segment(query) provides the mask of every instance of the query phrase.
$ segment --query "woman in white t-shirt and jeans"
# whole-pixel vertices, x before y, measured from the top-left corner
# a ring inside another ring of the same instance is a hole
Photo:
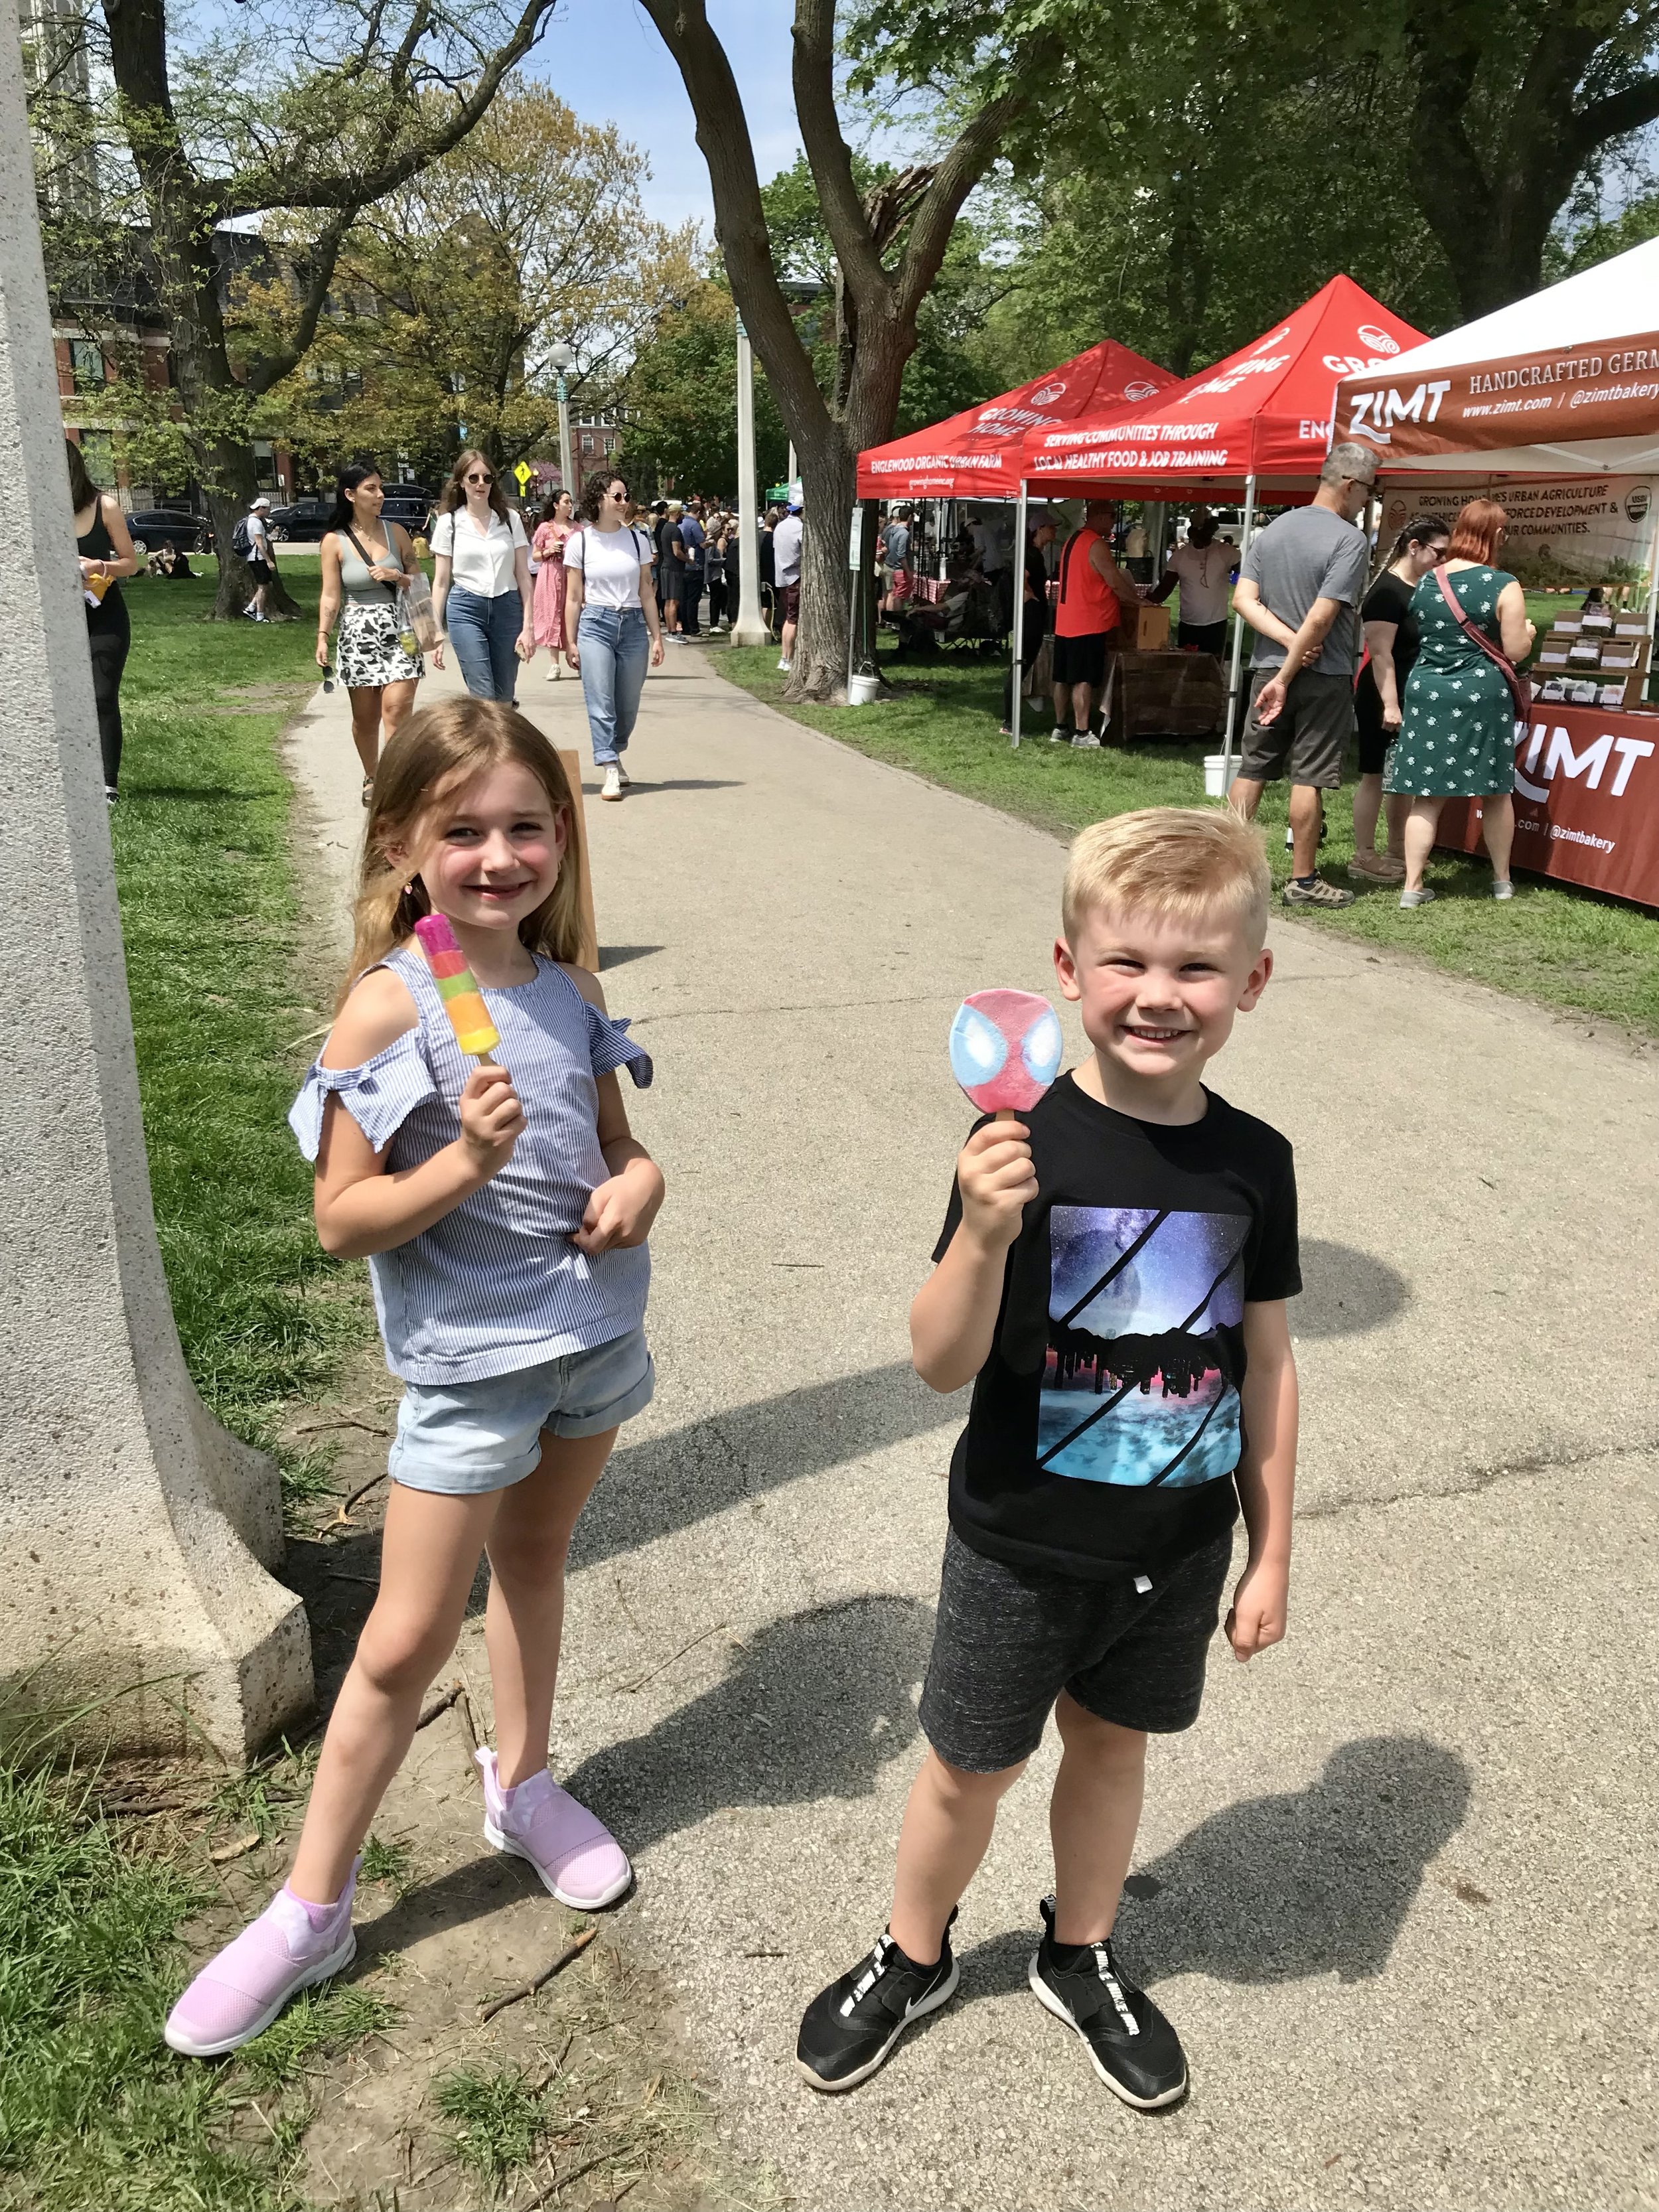
[[[446,624],[467,690],[477,697],[514,702],[518,660],[528,661],[533,653],[532,588],[527,539],[518,512],[508,509],[494,469],[483,453],[470,448],[460,454],[441,497],[429,544],[434,558],[434,600],[439,629]]]
[[[564,629],[567,663],[581,676],[596,766],[605,770],[601,798],[619,801],[629,781],[621,760],[634,728],[647,665],[662,665],[664,649],[651,574],[651,550],[644,532],[627,526],[629,494],[625,481],[613,471],[596,471],[586,480],[579,508],[579,526],[564,546],[567,600]]]

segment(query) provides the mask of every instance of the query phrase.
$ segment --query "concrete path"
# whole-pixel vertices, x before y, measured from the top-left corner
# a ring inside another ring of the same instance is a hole
[[[909,1373],[904,1315],[935,1237],[967,1112],[945,1063],[947,1020],[964,992],[997,981],[1047,990],[1063,852],[1054,841],[801,730],[728,686],[688,647],[649,684],[625,804],[588,804],[605,990],[656,1055],[657,1086],[629,1104],[668,1176],[651,1316],[661,1392],[621,1452],[582,1524],[556,1745],[570,1783],[618,1829],[641,1869],[638,1909],[739,2148],[775,2167],[800,2205],[903,2206],[1646,2207],[1656,2205],[1654,1668],[1659,1605],[1659,1334],[1655,1326],[1659,1094],[1652,1058],[1604,1033],[1276,921],[1277,977],[1215,1070],[1218,1089],[1283,1127],[1297,1146],[1308,1291],[1294,1311],[1304,1401],[1302,1509],[1289,1643],[1244,1670],[1218,1644],[1201,1723],[1156,1750],[1122,1945],[1183,2032],[1194,2076],[1189,2102],[1157,2120],[1119,2108],[1024,1984],[1045,1862],[1049,1742],[1012,1798],[959,1925],[963,1990],[865,2091],[825,2101],[799,2082],[792,2052],[800,2006],[882,1927],[899,1813],[920,1748],[914,1705],[931,1634],[949,1452],[966,1400],[936,1400]],[[295,735],[295,766],[322,818],[325,866],[345,863],[362,811],[342,708],[320,698]],[[526,703],[562,744],[585,736],[578,686],[544,682],[544,659],[524,680]]]

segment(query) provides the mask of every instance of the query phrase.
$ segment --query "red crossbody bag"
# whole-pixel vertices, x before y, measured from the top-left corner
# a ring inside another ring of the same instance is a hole
[[[1529,718],[1532,702],[1532,688],[1529,680],[1521,676],[1509,658],[1485,635],[1462,606],[1454,592],[1443,566],[1436,568],[1434,574],[1443,599],[1465,634],[1474,641],[1482,653],[1499,669],[1511,694],[1516,720],[1524,720]]]

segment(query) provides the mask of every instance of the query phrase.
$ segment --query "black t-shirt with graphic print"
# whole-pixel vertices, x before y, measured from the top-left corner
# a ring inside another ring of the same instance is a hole
[[[969,1421],[951,1464],[950,1520],[971,1548],[1012,1565],[1097,1579],[1164,1570],[1231,1527],[1238,1510],[1233,1475],[1241,1453],[1244,1304],[1286,1298],[1301,1290],[1292,1147],[1279,1133],[1208,1091],[1203,1119],[1181,1127],[1138,1121],[1095,1101],[1066,1073],[1026,1117],[1039,1190],[1010,1249],[993,1350],[976,1379]],[[934,1259],[941,1259],[962,1216],[955,1185]]]

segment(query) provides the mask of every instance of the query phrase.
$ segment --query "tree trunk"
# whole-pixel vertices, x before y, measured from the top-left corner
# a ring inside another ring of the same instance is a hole
[[[846,548],[856,487],[856,450],[848,443],[842,426],[834,423],[809,447],[797,449],[805,499],[799,623],[786,699],[825,702],[844,698],[850,608]]]

